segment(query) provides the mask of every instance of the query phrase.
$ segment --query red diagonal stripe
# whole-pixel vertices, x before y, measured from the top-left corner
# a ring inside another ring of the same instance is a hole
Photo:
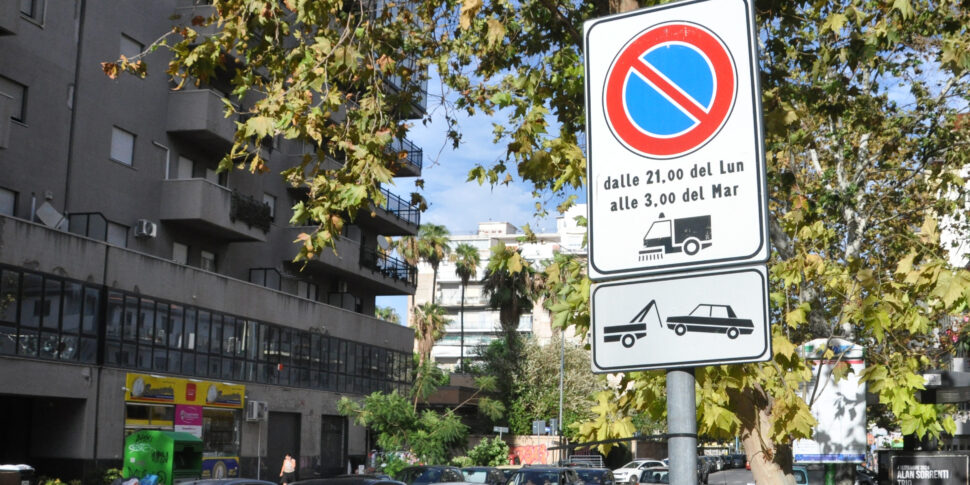
[[[641,59],[637,59],[641,62],[631,63],[632,67],[657,87],[661,92],[669,97],[677,107],[686,112],[698,120],[700,124],[704,124],[709,118],[708,113],[698,106],[696,102],[686,96],[680,91],[655,71],[653,67],[646,64]]]

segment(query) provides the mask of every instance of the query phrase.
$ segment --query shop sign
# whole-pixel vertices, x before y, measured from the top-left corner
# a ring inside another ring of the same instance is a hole
[[[202,406],[194,405],[175,405],[175,418],[174,423],[175,427],[175,431],[185,432],[202,439],[203,411]]]
[[[125,400],[131,402],[192,405],[229,408],[242,408],[246,386],[221,382],[205,381],[145,374],[128,373],[126,379]]]

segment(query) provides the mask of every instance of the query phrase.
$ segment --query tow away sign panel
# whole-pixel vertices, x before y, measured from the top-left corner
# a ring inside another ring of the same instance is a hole
[[[590,248],[590,277],[598,280],[767,261],[768,253],[765,169],[753,15],[750,3],[742,0],[692,0],[589,21],[585,26]]]
[[[772,355],[767,311],[768,307],[767,271],[763,265],[745,267],[644,278],[597,284],[591,289],[592,337],[593,341],[592,370],[599,373],[768,361]]]

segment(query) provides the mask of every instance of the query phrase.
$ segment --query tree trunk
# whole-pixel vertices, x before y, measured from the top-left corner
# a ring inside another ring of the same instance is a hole
[[[463,367],[464,355],[463,351],[464,349],[464,307],[465,303],[464,299],[466,282],[463,282],[461,290],[460,315],[460,349],[459,368],[459,372],[464,372],[464,365]]]
[[[612,13],[617,13],[628,12],[639,8],[637,0],[609,0],[610,5],[610,9]]]
[[[731,401],[735,404],[737,415],[741,422],[741,438],[755,482],[759,485],[795,485],[795,479],[791,472],[792,462],[792,454],[790,445],[780,445],[773,442],[770,436],[771,421],[769,414],[772,405],[767,395],[760,388],[756,389],[747,389],[742,392],[730,392]]]

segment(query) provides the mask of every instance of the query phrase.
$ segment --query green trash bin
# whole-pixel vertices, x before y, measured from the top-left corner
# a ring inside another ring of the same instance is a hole
[[[142,479],[150,475],[158,475],[158,485],[173,485],[174,480],[196,479],[201,476],[203,445],[200,439],[188,433],[153,430],[143,430],[131,434],[125,439],[123,477]]]

